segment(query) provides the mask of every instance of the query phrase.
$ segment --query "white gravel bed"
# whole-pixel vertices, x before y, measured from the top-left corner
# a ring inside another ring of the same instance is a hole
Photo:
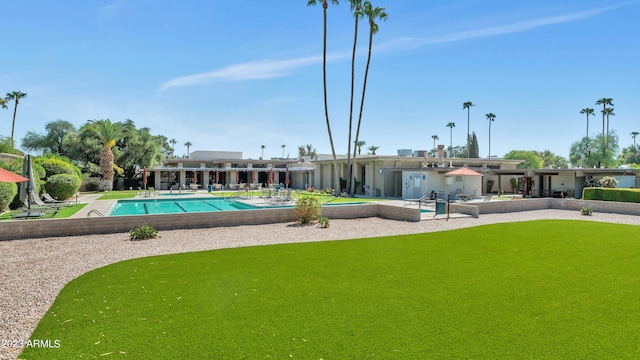
[[[65,284],[88,271],[123,260],[147,256],[214,249],[273,244],[345,239],[441,231],[492,223],[547,219],[566,219],[598,221],[640,225],[640,216],[597,213],[590,217],[580,215],[578,211],[540,210],[502,214],[486,214],[476,218],[453,218],[449,220],[429,220],[415,223],[376,218],[349,220],[331,220],[331,227],[324,229],[314,226],[302,226],[291,223],[184,230],[161,231],[158,239],[142,241],[128,241],[128,233],[5,241],[0,241],[0,340],[5,346],[0,348],[0,359],[15,359],[21,350],[6,347],[6,341],[16,340],[26,342],[38,323]]]

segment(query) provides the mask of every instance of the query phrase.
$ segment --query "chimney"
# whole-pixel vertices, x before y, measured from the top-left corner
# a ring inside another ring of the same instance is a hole
[[[438,155],[439,153],[438,167],[444,167],[444,145],[438,145]]]

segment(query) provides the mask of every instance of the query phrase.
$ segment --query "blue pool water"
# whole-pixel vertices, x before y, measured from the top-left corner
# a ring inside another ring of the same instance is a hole
[[[168,214],[198,212],[207,212],[226,211],[256,209],[257,207],[223,198],[211,198],[173,199],[170,198],[166,199],[144,199],[118,200],[108,215],[113,216],[141,215],[152,214]]]

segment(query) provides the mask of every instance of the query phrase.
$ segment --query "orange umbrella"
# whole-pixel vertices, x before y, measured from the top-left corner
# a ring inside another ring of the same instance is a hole
[[[289,170],[287,167],[286,171],[285,180],[285,185],[286,183],[287,187],[289,187],[290,181],[289,174]]]
[[[146,168],[147,167],[143,168],[142,180],[145,190],[147,187],[147,172]]]
[[[461,168],[454,170],[445,174],[448,176],[463,176],[463,194],[465,190],[465,182],[464,180],[466,176],[481,176],[483,175],[475,171],[465,167],[461,167]]]
[[[15,183],[29,181],[29,179],[9,171],[2,168],[0,168],[0,182],[11,182]]]
[[[219,182],[219,171],[216,171],[215,176],[215,181],[217,185]]]

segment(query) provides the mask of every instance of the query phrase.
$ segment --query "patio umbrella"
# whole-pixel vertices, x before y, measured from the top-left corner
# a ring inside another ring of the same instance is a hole
[[[28,180],[22,183],[20,187],[19,198],[29,209],[33,200],[35,185],[35,180],[33,174],[33,172],[30,155],[26,155],[24,158],[23,165],[22,176]]]
[[[256,183],[258,182],[258,171],[254,171],[254,175],[253,180],[254,178],[253,182]]]
[[[29,179],[9,171],[2,168],[0,168],[0,182],[11,182],[15,183],[29,181]]]
[[[219,171],[216,171],[215,176],[215,181],[217,185],[219,182]]]
[[[268,183],[271,184],[273,184],[275,180],[275,176],[274,171],[272,168],[269,173],[269,179]]]
[[[447,173],[447,176],[451,175],[456,176],[463,176],[463,192],[464,194],[465,182],[465,177],[468,176],[481,176],[483,175],[475,171],[465,167],[460,168]]]
[[[197,173],[195,170],[193,173],[193,182],[196,183],[197,183]]]
[[[285,179],[285,183],[288,189],[290,182],[289,174],[289,170],[287,167],[286,172]]]
[[[146,166],[143,170],[142,179],[143,185],[146,191],[147,185],[147,173]]]

